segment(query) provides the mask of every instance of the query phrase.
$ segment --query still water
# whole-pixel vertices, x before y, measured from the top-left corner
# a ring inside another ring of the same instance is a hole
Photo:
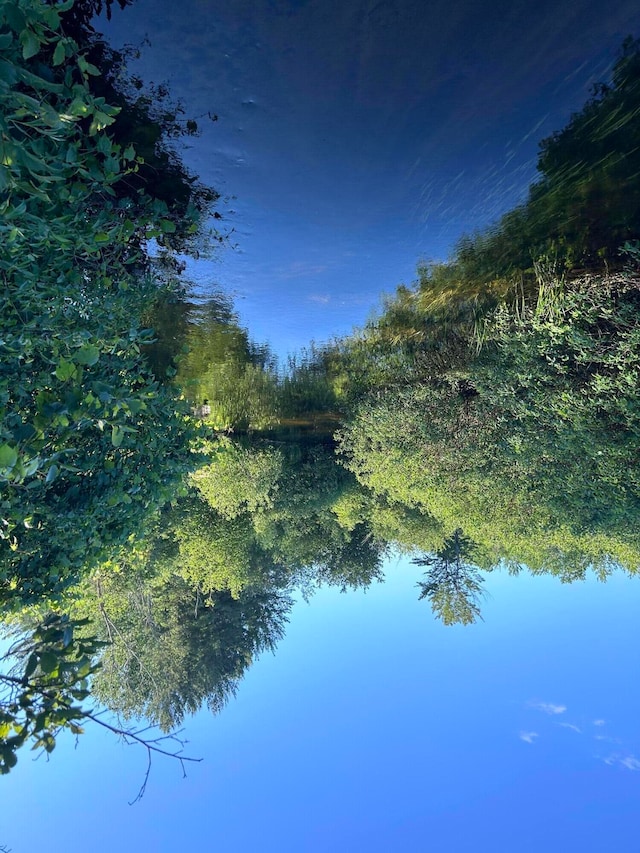
[[[139,0],[103,28],[115,45],[149,43],[132,69],[147,80],[168,82],[172,93],[199,122],[202,133],[184,153],[186,164],[229,200],[220,207],[236,247],[216,263],[190,265],[190,274],[205,291],[215,282],[237,298],[237,308],[255,340],[267,342],[281,355],[344,333],[363,323],[384,293],[415,279],[418,260],[445,260],[459,235],[483,228],[523,199],[535,171],[538,141],[564,125],[572,112],[582,107],[593,84],[605,78],[624,36],[638,33],[640,18],[635,2],[573,2],[560,10],[555,3],[470,2],[425,4],[419,0],[352,0],[348,3],[281,0],[170,3]]]
[[[627,145],[640,112],[627,107],[627,78],[613,62],[625,35],[640,32],[637,4],[580,1],[560,9],[552,3],[430,4],[401,0],[210,2],[138,0],[99,25],[113,45],[141,45],[129,69],[147,81],[163,82],[200,126],[200,136],[175,143],[188,168],[222,194],[210,224],[228,236],[226,246],[184,261],[199,307],[177,300],[154,319],[161,343],[142,349],[165,368],[185,341],[190,351],[170,368],[188,401],[170,413],[183,424],[197,421],[198,468],[148,526],[144,542],[97,568],[64,599],[77,617],[90,617],[109,645],[93,684],[94,696],[128,725],[150,721],[185,738],[186,780],[176,759],[155,755],[142,798],[131,807],[147,777],[146,753],[91,724],[77,742],[66,732],[49,760],[22,755],[3,790],[0,844],[13,851],[222,849],[233,851],[636,851],[640,755],[638,664],[638,396],[637,270],[621,281],[583,280],[567,289],[524,266],[516,299],[497,270],[477,289],[479,242],[460,261],[456,241],[526,201],[540,143],[582,107],[594,84],[619,70],[611,110],[594,138]],[[576,131],[588,176],[574,186],[549,154],[548,223],[533,204],[530,220],[506,232],[505,245],[548,238],[557,253],[573,240],[602,259],[609,245],[591,244],[593,220],[571,232],[579,197],[588,212],[613,211],[605,224],[619,242],[640,236],[636,179],[620,209],[619,161],[633,163],[637,148],[610,159]],[[71,497],[109,480],[117,459],[136,459],[127,430],[99,421],[111,467],[82,471]],[[359,335],[383,293],[416,280],[418,263],[450,258],[463,283],[432,265]],[[80,360],[57,363],[56,378],[69,383],[101,362],[104,352],[82,343]],[[108,506],[130,505],[145,484],[131,462],[135,486]],[[314,341],[330,343],[282,367],[287,356]],[[62,507],[67,475],[54,471]]]

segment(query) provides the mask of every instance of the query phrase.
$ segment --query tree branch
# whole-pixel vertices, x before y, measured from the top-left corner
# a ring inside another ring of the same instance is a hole
[[[98,715],[90,712],[85,712],[85,718],[89,719],[122,738],[126,744],[135,744],[142,745],[147,751],[148,762],[144,778],[137,795],[128,805],[132,805],[141,800],[144,795],[150,774],[153,754],[157,754],[176,759],[180,762],[183,774],[183,779],[187,777],[185,762],[200,763],[203,759],[183,756],[179,753],[186,743],[186,741],[177,736],[182,733],[183,729],[151,739],[140,737],[141,732],[149,729],[143,729],[138,732],[126,730],[100,719]],[[167,742],[174,742],[178,744],[178,748],[174,750],[163,749],[159,744]]]

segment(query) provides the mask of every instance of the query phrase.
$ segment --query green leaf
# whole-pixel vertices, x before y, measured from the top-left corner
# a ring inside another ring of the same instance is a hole
[[[40,464],[40,460],[38,456],[36,456],[31,458],[28,462],[23,464],[22,476],[26,478],[32,476],[38,469]]]
[[[28,60],[37,54],[40,50],[40,40],[31,30],[27,29],[20,34],[20,41],[23,46],[23,59]]]
[[[24,13],[17,4],[5,3],[4,6],[4,14],[7,21],[12,29],[18,32],[22,31],[26,25],[26,18]]]
[[[109,242],[110,238],[109,234],[105,232],[98,232],[94,237],[94,241],[97,243],[104,243]]]
[[[90,111],[89,105],[80,97],[76,97],[69,106],[66,111],[69,117],[73,119],[79,117],[86,116]]]
[[[170,220],[161,220],[160,225],[163,233],[176,233],[176,226],[174,222]]]
[[[36,654],[32,653],[29,657],[24,672],[24,677],[28,678],[32,675],[36,668],[38,663],[38,659]]]
[[[115,120],[114,118],[101,111],[96,111],[92,122],[89,129],[89,135],[93,136],[98,132],[102,130],[106,127],[112,124]]]
[[[57,378],[64,382],[70,379],[75,375],[76,369],[75,364],[63,358],[59,360],[55,373]]]
[[[98,68],[92,64],[87,61],[84,56],[79,56],[77,61],[78,65],[82,72],[92,76],[100,76],[100,72]]]
[[[51,674],[58,667],[58,658],[56,654],[52,652],[46,651],[40,654],[39,659],[40,668],[44,674]]]
[[[45,481],[47,485],[53,482],[57,477],[59,473],[58,465],[53,464],[49,469],[46,476]]]
[[[135,225],[130,219],[126,219],[122,225],[121,232],[122,238],[126,243],[135,232]]]
[[[97,346],[88,344],[81,347],[75,355],[73,360],[78,364],[90,366],[95,365],[99,359],[100,355],[100,351]]]
[[[110,155],[112,150],[112,145],[111,141],[107,135],[103,133],[99,138],[96,144],[96,149],[102,154],[106,156]]]
[[[0,445],[0,468],[13,468],[17,461],[18,456],[17,451],[8,444]]]
[[[53,65],[57,66],[63,63],[65,59],[66,55],[65,46],[63,41],[59,41],[55,49],[53,56]]]
[[[121,444],[124,437],[124,431],[121,426],[117,425],[112,426],[111,440],[114,447],[119,447]]]
[[[17,762],[17,757],[15,753],[11,751],[4,750],[1,754],[1,759],[5,766],[4,768],[0,764],[0,773],[8,772],[8,769],[15,766]]]

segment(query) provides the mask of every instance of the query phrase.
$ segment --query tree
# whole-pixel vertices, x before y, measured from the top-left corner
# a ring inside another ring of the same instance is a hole
[[[636,142],[640,133],[640,40],[629,36],[623,43],[613,67],[611,82],[596,85],[584,107],[572,117],[564,128],[541,141],[538,162],[539,179],[531,185],[526,202],[501,218],[499,222],[485,232],[460,241],[453,260],[465,279],[487,283],[504,276],[516,281],[524,274],[535,298],[534,260],[548,254],[569,270],[585,267],[602,271],[605,261],[609,268],[619,269],[622,265],[619,251],[624,242],[640,238],[640,153]]]
[[[149,776],[153,754],[178,759],[184,772],[185,763],[196,760],[180,754],[183,743],[176,732],[157,737],[129,728],[123,728],[104,719],[98,709],[84,705],[90,694],[90,680],[101,669],[95,658],[104,644],[92,636],[81,636],[88,620],[72,620],[68,616],[50,613],[25,636],[21,637],[0,660],[3,665],[17,659],[18,663],[12,669],[0,673],[0,775],[8,773],[17,763],[19,750],[31,743],[31,749],[52,753],[60,734],[65,731],[77,736],[83,733],[87,722],[105,728],[128,743],[145,747],[148,760],[147,769],[136,800],[143,796]]]
[[[225,518],[233,519],[247,512],[251,514],[273,506],[283,473],[284,455],[276,446],[249,444],[245,447],[239,441],[232,441],[227,437],[219,437],[211,448],[212,461],[207,466],[202,466],[193,474],[191,479],[210,507]]]
[[[181,723],[186,714],[195,713],[204,703],[216,714],[235,693],[246,670],[261,651],[272,650],[282,635],[292,601],[285,591],[282,577],[275,573],[247,586],[235,597],[227,590],[212,590],[205,599],[196,587],[175,575],[165,578],[144,577],[139,572],[126,570],[117,575],[105,575],[88,584],[79,607],[93,616],[93,627],[109,644],[101,657],[101,668],[93,680],[93,695],[125,720],[143,717],[168,732]]]
[[[15,644],[2,658],[2,664],[16,656],[24,663],[22,672],[0,672],[0,774],[8,773],[18,760],[17,751],[29,742],[33,744],[32,749],[54,750],[58,733],[67,727],[74,735],[82,733],[81,724],[88,714],[79,703],[89,696],[89,678],[96,669],[93,659],[101,644],[92,639],[77,639],[73,632],[85,622],[74,622],[65,617],[51,615],[34,629],[30,637]]]
[[[195,219],[209,212],[212,203],[220,197],[212,188],[204,185],[187,169],[169,140],[198,134],[197,120],[186,118],[183,106],[172,101],[169,89],[163,84],[145,84],[141,79],[128,73],[126,67],[128,59],[140,55],[136,48],[113,49],[95,27],[97,16],[104,12],[109,20],[115,2],[122,10],[131,4],[132,0],[76,0],[72,3],[46,0],[60,15],[62,34],[80,47],[85,63],[100,73],[90,73],[85,81],[91,95],[115,109],[109,132],[112,140],[124,150],[132,146],[135,153],[136,168],[127,175],[127,180],[117,182],[113,187],[114,197],[127,200],[130,221],[137,223],[140,213],[144,219],[146,198],[151,195],[163,208],[166,223],[155,239],[159,247],[184,252],[194,248],[194,238],[202,246],[202,233],[193,227]],[[54,46],[40,48],[44,59],[55,66]],[[160,255],[171,269],[179,265],[168,252]],[[211,232],[215,243],[224,239],[216,232]]]
[[[435,554],[412,560],[416,564],[430,567],[426,573],[426,580],[417,583],[421,590],[420,599],[428,598],[434,613],[446,625],[459,624],[466,625],[474,623],[480,616],[479,600],[481,599],[483,580],[475,565],[469,561],[476,547],[475,543],[458,527],[450,537],[445,538],[443,545]]]

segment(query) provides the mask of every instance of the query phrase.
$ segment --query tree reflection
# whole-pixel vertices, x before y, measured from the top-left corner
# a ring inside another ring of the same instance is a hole
[[[483,579],[478,569],[470,560],[477,548],[476,544],[458,528],[444,542],[443,546],[433,554],[413,560],[414,564],[427,566],[426,579],[417,583],[421,590],[420,599],[427,598],[436,617],[442,620],[445,625],[459,624],[464,625],[472,624],[481,616],[479,602],[483,595]]]
[[[180,724],[185,714],[194,713],[204,704],[217,713],[235,693],[243,674],[259,653],[267,649],[273,649],[283,634],[292,599],[276,583],[248,586],[236,598],[227,590],[214,591],[204,600],[197,589],[175,576],[158,583],[145,583],[134,573],[127,577],[111,579],[107,589],[96,587],[94,602],[111,643],[102,657],[102,666],[94,680],[93,691],[97,698],[124,718],[142,717],[168,731]]]

